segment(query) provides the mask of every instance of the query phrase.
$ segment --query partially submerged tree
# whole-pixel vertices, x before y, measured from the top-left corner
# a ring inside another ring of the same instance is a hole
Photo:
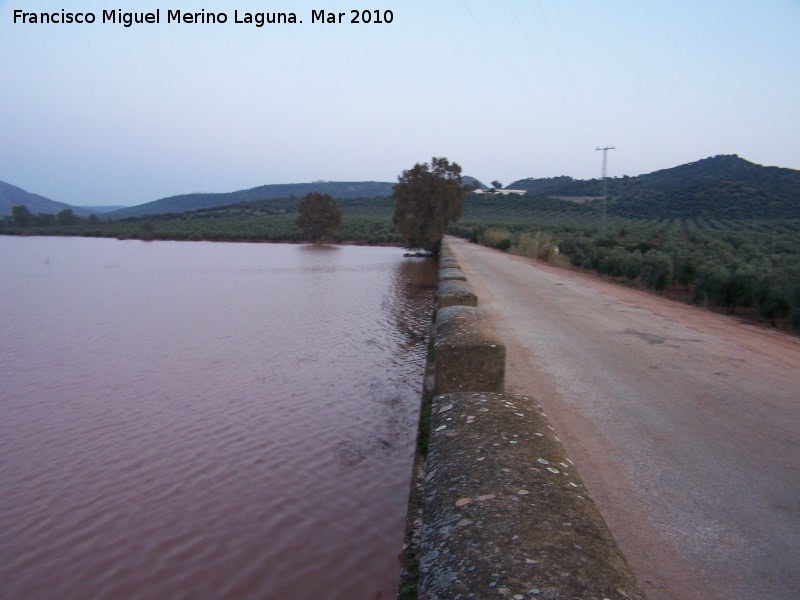
[[[457,163],[451,163],[445,158],[433,157],[430,164],[418,162],[412,169],[403,171],[394,188],[392,196],[395,202],[393,221],[404,241],[404,247],[411,249],[420,249],[428,251],[435,257],[439,255],[442,238],[449,222],[459,220],[462,210],[462,199],[469,191],[469,187],[462,185],[461,168]]]
[[[299,215],[297,221],[297,225],[301,230],[305,238],[317,244],[331,238],[333,232],[341,226],[342,214],[335,201],[329,194],[322,194],[318,192],[309,192],[301,201],[298,206]]]

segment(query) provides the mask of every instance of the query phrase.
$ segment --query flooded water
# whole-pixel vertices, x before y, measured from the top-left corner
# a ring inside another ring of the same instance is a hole
[[[128,598],[387,599],[394,596],[401,548],[435,270],[430,262],[406,258],[395,248],[130,241],[71,238],[0,238],[0,598]]]

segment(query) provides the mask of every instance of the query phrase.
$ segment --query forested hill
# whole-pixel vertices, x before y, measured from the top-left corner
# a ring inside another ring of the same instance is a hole
[[[227,193],[197,193],[172,196],[144,204],[126,208],[110,213],[105,216],[116,217],[126,217],[179,212],[261,200],[295,197],[301,197],[312,191],[329,194],[335,198],[353,198],[383,196],[391,195],[393,183],[383,182],[334,182],[322,181],[320,182],[289,184],[273,184]]]
[[[72,206],[64,203],[58,202],[42,196],[28,192],[16,186],[0,181],[0,216],[12,214],[12,206],[25,205],[32,214],[40,213],[55,214],[63,210],[68,209],[72,210],[74,214],[82,216],[87,216],[93,212],[98,212],[87,208]]]
[[[754,164],[735,155],[720,155],[635,177],[609,178],[608,183],[608,214],[631,218],[693,218],[698,217],[748,219],[800,218],[800,171]],[[326,193],[338,199],[389,197],[395,184],[391,182],[320,182],[266,185],[228,193],[196,193],[173,196],[140,205],[109,212],[71,206],[29,193],[12,185],[0,182],[0,215],[11,215],[11,206],[26,205],[31,213],[56,213],[68,208],[80,216],[103,212],[103,217],[118,218],[183,212],[248,202],[286,198],[299,198],[311,191]],[[602,195],[601,179],[581,180],[563,176],[543,179],[524,179],[511,183],[507,188],[527,190],[532,196],[591,199]],[[514,203],[523,205],[527,201],[503,196],[503,209]],[[464,175],[464,184],[485,188],[481,182]],[[588,202],[580,210],[595,208],[595,202]],[[478,204],[493,204],[488,197]]]
[[[776,167],[766,167],[752,163],[735,155],[719,155],[676,167],[634,177],[612,178],[608,179],[609,213],[632,218],[690,218],[694,217],[745,218],[800,218],[800,171]],[[525,179],[510,184],[510,188],[529,190],[530,194],[563,197],[602,196],[602,183],[601,179],[577,180],[567,176],[544,179]]]
[[[318,181],[309,183],[281,184],[270,184],[229,193],[196,193],[179,195],[165,198],[144,204],[113,211],[104,216],[115,218],[171,213],[212,208],[245,202],[301,197],[312,191],[328,194],[337,199],[345,199],[387,197],[392,194],[394,182],[344,182]],[[468,176],[463,176],[464,184],[474,187],[487,188],[480,181]]]

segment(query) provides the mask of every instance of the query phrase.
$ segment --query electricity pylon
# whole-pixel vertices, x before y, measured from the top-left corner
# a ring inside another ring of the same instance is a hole
[[[596,150],[603,152],[602,167],[603,194],[602,205],[601,237],[606,238],[606,212],[607,190],[607,150],[615,150],[615,147],[602,147],[604,148],[597,147]]]

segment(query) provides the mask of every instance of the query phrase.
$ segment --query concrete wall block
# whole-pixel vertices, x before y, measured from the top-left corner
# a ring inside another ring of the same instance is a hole
[[[438,275],[438,281],[451,280],[467,280],[460,268],[440,268]]]
[[[437,396],[432,401],[426,484],[422,496],[419,597],[427,600],[462,598],[546,598],[554,600],[595,599],[645,599],[605,523],[537,403],[531,397],[486,393],[462,393]]]
[[[435,390],[437,394],[468,391],[500,392],[504,390],[505,358],[505,348],[492,327],[486,314],[478,308],[469,306],[449,306],[438,310],[436,315],[435,356]]]
[[[477,306],[478,302],[477,297],[467,282],[463,280],[445,280],[439,282],[436,297],[436,309],[452,306]]]

